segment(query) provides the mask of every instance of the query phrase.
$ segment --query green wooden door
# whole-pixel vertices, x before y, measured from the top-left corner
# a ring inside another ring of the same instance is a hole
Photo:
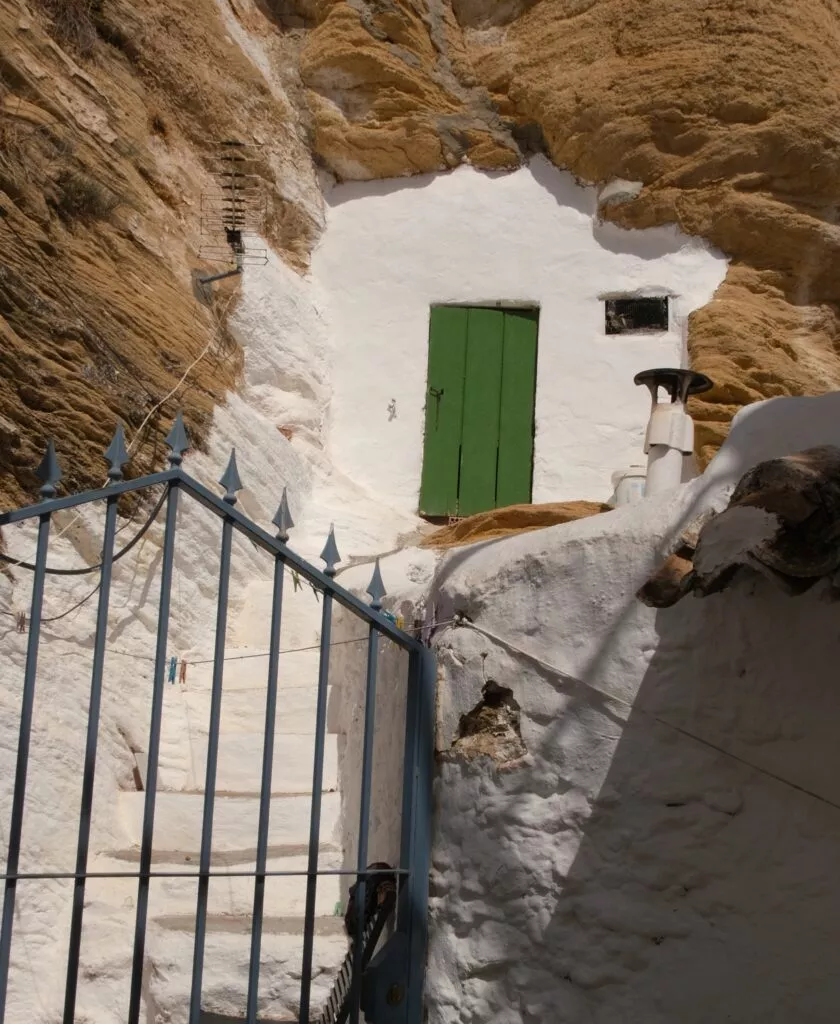
[[[422,514],[433,516],[464,516],[507,505],[531,501],[537,332],[538,311],[439,306],[431,310],[424,456],[420,508]]]

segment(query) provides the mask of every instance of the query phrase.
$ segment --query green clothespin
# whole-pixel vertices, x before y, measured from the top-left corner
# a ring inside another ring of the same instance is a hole
[[[173,656],[170,660],[169,669],[169,676],[168,680],[170,684],[174,684],[176,675],[177,658]]]

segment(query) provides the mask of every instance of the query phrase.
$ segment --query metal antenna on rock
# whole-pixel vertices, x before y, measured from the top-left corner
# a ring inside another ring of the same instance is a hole
[[[199,278],[199,282],[203,285],[242,274],[247,265],[264,265],[269,261],[265,247],[253,247],[248,236],[260,234],[266,215],[266,198],[262,179],[256,171],[256,153],[258,146],[234,140],[220,142],[211,167],[216,188],[201,195],[201,236],[200,257],[206,261],[226,264],[231,268],[218,274]]]

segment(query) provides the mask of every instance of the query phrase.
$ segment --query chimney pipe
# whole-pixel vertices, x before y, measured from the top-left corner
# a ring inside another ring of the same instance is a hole
[[[677,487],[681,483],[684,457],[694,452],[694,423],[684,407],[688,396],[705,392],[713,387],[712,381],[704,375],[691,370],[670,368],[658,368],[641,372],[634,377],[634,384],[647,386],[651,394],[652,404],[645,440],[645,452],[648,456],[645,497],[665,493]],[[659,389],[664,388],[669,400],[659,402]]]

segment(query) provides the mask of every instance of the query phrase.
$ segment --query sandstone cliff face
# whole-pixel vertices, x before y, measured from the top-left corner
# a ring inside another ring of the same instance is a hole
[[[319,195],[311,179],[311,162],[297,141],[296,114],[228,35],[214,0],[160,4],[43,0],[27,4],[5,0],[0,3],[0,439],[0,494],[5,502],[18,500],[33,483],[31,471],[46,436],[55,436],[69,488],[102,483],[102,447],[120,416],[137,444],[136,473],[160,464],[161,438],[176,406],[184,405],[194,433],[199,433],[214,405],[236,381],[240,355],[225,331],[225,313],[234,291],[218,286],[213,296],[196,291],[194,277],[220,269],[199,260],[201,193],[214,187],[208,170],[219,140],[236,137],[262,141],[272,240],[293,264],[305,263],[319,215]],[[282,186],[292,161],[300,165],[292,188]]]
[[[438,0],[415,2],[377,3],[321,3],[316,22],[301,51],[301,77],[308,90],[308,100],[314,120],[313,142],[317,153],[335,173],[344,178],[384,177],[433,171],[454,166],[466,159],[478,167],[497,169],[517,167],[521,156],[509,128],[486,89],[477,77],[451,6]]]
[[[714,379],[717,387],[694,404],[702,457],[714,451],[739,405],[772,395],[817,393],[840,385],[835,255],[838,156],[836,76],[840,13],[828,0],[782,5],[763,0],[315,0],[200,0],[142,4],[137,0],[0,0],[0,333],[0,438],[4,498],[18,498],[44,435],[57,436],[74,486],[100,477],[99,451],[117,414],[135,430],[144,423],[146,465],[156,459],[157,428],[182,403],[198,425],[236,379],[238,355],[224,333],[224,310],[233,290],[219,289],[212,303],[196,301],[192,279],[198,267],[199,203],[214,143],[231,136],[263,143],[272,241],[295,266],[303,265],[321,224],[316,165],[345,180],[449,169],[463,160],[493,171],[513,168],[537,148],[586,181],[634,180],[643,183],[637,198],[604,206],[603,216],[630,228],[671,222],[714,243],[733,259],[716,299],[691,318],[689,345],[694,364]],[[204,349],[184,384],[158,408]]]

